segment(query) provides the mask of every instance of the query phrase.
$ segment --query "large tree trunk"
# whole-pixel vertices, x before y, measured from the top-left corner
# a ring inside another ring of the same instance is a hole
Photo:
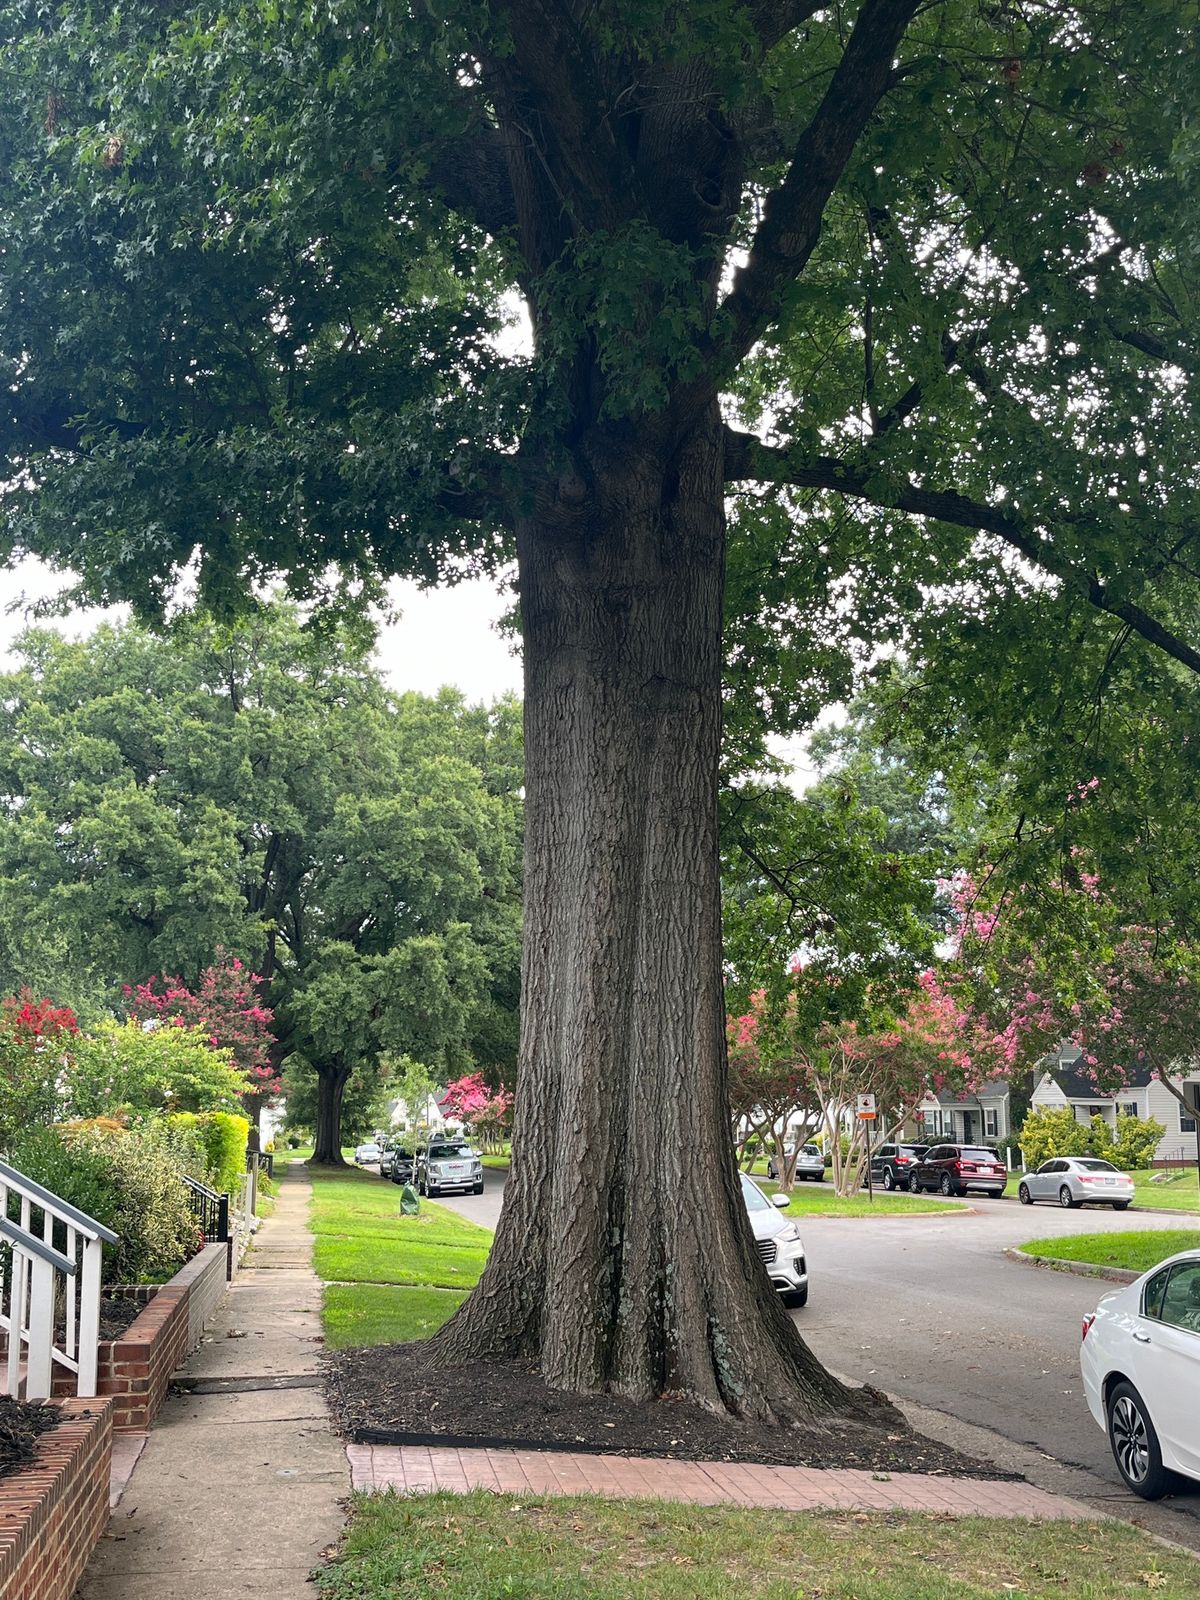
[[[639,1398],[671,1393],[747,1415],[784,1417],[847,1405],[847,1394],[810,1355],[770,1286],[753,1244],[736,1169],[727,1098],[717,826],[724,520],[716,410],[670,472],[629,448],[618,461],[597,465],[590,498],[599,503],[573,532],[530,523],[518,530],[525,660],[526,818],[522,1039],[514,1116],[512,1165],[500,1227],[480,1285],[435,1342],[445,1363],[532,1352],[551,1385],[573,1391],[609,1390]]]
[[[339,1166],[345,1165],[341,1150],[341,1108],[349,1070],[341,1068],[318,1069],[318,1095],[314,1153],[311,1159],[312,1163]]]

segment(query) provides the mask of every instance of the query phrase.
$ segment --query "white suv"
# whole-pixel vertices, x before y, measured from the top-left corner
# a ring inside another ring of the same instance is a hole
[[[808,1300],[808,1272],[802,1241],[794,1223],[779,1213],[789,1203],[787,1195],[776,1195],[770,1200],[746,1174],[740,1174],[743,1194],[758,1252],[766,1267],[770,1279],[787,1306],[802,1307]]]

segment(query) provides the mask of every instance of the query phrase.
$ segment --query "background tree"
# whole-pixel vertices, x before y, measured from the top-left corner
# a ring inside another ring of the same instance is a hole
[[[519,753],[511,706],[472,710],[453,692],[433,700],[387,693],[371,660],[371,631],[360,626],[307,631],[292,607],[272,603],[234,626],[188,617],[161,638],[133,625],[103,629],[79,644],[36,630],[20,641],[18,668],[0,680],[0,879],[0,966],[18,982],[53,972],[63,992],[84,993],[94,1008],[118,1004],[124,977],[136,1015],[180,1014],[205,1026],[268,1084],[288,1056],[304,1062],[327,1083],[317,1159],[340,1159],[341,1131],[333,1121],[351,1072],[369,1070],[384,1048],[415,1049],[452,1069],[479,1061],[512,1072],[518,982],[520,802]],[[341,1040],[329,986],[342,983],[346,1008],[367,1007]],[[180,975],[165,988],[151,982],[162,971]]]
[[[71,6],[52,30],[20,0],[5,0],[3,329],[5,538],[75,564],[87,590],[159,609],[193,558],[202,593],[220,604],[273,570],[309,593],[405,572],[428,580],[517,560],[526,672],[527,869],[522,1059],[506,1210],[483,1282],[437,1341],[446,1360],[534,1352],[552,1384],[644,1395],[669,1391],[763,1416],[847,1402],[807,1354],[755,1265],[724,1116],[725,1060],[716,814],[724,643],[732,734],[747,753],[771,724],[794,728],[891,643],[949,662],[976,703],[1017,687],[1068,638],[1091,661],[1113,654],[1138,701],[1170,703],[1177,667],[1194,674],[1195,151],[1194,0],[1116,5],[897,0],[565,4],[504,0],[458,9],[250,0],[178,13],[145,0],[103,14]],[[530,348],[507,354],[494,336],[516,293],[529,312]]]

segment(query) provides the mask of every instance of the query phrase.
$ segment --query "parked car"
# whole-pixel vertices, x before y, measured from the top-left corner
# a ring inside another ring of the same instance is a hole
[[[777,1194],[770,1198],[746,1175],[740,1174],[743,1194],[758,1252],[765,1265],[773,1285],[779,1292],[785,1305],[798,1308],[806,1305],[808,1297],[808,1276],[806,1260],[800,1235],[794,1223],[779,1213],[788,1205],[788,1196]]]
[[[986,1147],[954,1144],[932,1146],[912,1170],[910,1186],[914,1193],[937,1189],[945,1196],[963,1196],[973,1189],[997,1197],[1004,1193],[1007,1181],[1007,1169],[998,1153]]]
[[[913,1188],[913,1176],[916,1165],[923,1159],[930,1147],[924,1144],[884,1143],[872,1155],[870,1164],[872,1180],[888,1191]]]
[[[374,1164],[378,1161],[380,1153],[378,1144],[372,1140],[358,1145],[355,1150],[354,1159],[356,1165],[363,1166]]]
[[[1169,1258],[1131,1284],[1102,1297],[1095,1313],[1083,1319],[1080,1363],[1087,1403],[1096,1423],[1106,1431],[1117,1467],[1128,1487],[1144,1499],[1156,1499],[1170,1491],[1175,1473],[1200,1482],[1200,1250],[1190,1250]]]
[[[412,1151],[396,1145],[391,1152],[392,1160],[389,1168],[388,1175],[393,1183],[400,1185],[410,1184],[414,1181],[415,1171],[415,1158]]]
[[[800,1148],[795,1160],[794,1175],[795,1181],[822,1181],[825,1173],[824,1158],[820,1147],[814,1143],[805,1143]],[[768,1159],[767,1177],[776,1181],[779,1176],[779,1164],[775,1155]],[[785,1159],[790,1158],[793,1152],[793,1147],[785,1147]]]
[[[390,1138],[383,1138],[378,1141],[379,1149],[378,1167],[381,1176],[389,1178],[394,1154],[394,1146]]]
[[[1066,1209],[1089,1203],[1110,1205],[1117,1211],[1127,1210],[1135,1194],[1134,1181],[1108,1161],[1092,1156],[1048,1159],[1034,1172],[1025,1174],[1018,1187],[1018,1197],[1023,1205],[1039,1200],[1053,1200]]]
[[[484,1187],[481,1157],[468,1145],[460,1141],[438,1141],[431,1144],[418,1155],[416,1169],[417,1187],[422,1194],[433,1196],[448,1190],[470,1191],[482,1195]]]

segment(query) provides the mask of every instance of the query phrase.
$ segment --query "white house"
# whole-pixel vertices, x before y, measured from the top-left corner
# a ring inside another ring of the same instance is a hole
[[[1099,1114],[1112,1126],[1119,1112],[1156,1120],[1166,1129],[1153,1158],[1157,1162],[1195,1162],[1197,1155],[1196,1132],[1198,1119],[1188,1114],[1163,1083],[1152,1076],[1147,1066],[1130,1072],[1128,1084],[1114,1095],[1104,1095],[1077,1069],[1082,1054],[1075,1046],[1065,1045],[1035,1070],[1036,1084],[1030,1101],[1033,1111],[1071,1107],[1078,1122],[1089,1125],[1092,1117]],[[1185,1074],[1175,1075],[1172,1081],[1195,1101],[1200,1094],[1200,1066],[1192,1065]]]
[[[908,1120],[921,1140],[935,1140],[965,1144],[991,1144],[1011,1134],[1010,1086],[1006,1080],[997,1079],[979,1087],[977,1091],[943,1092],[928,1091]]]
[[[446,1117],[435,1094],[430,1094],[423,1112],[418,1111],[415,1119],[420,1128],[432,1134],[444,1133],[449,1129],[459,1130],[462,1126],[462,1120],[454,1116]],[[412,1135],[414,1119],[404,1099],[397,1099],[389,1102],[388,1111],[389,1126],[393,1133]]]

